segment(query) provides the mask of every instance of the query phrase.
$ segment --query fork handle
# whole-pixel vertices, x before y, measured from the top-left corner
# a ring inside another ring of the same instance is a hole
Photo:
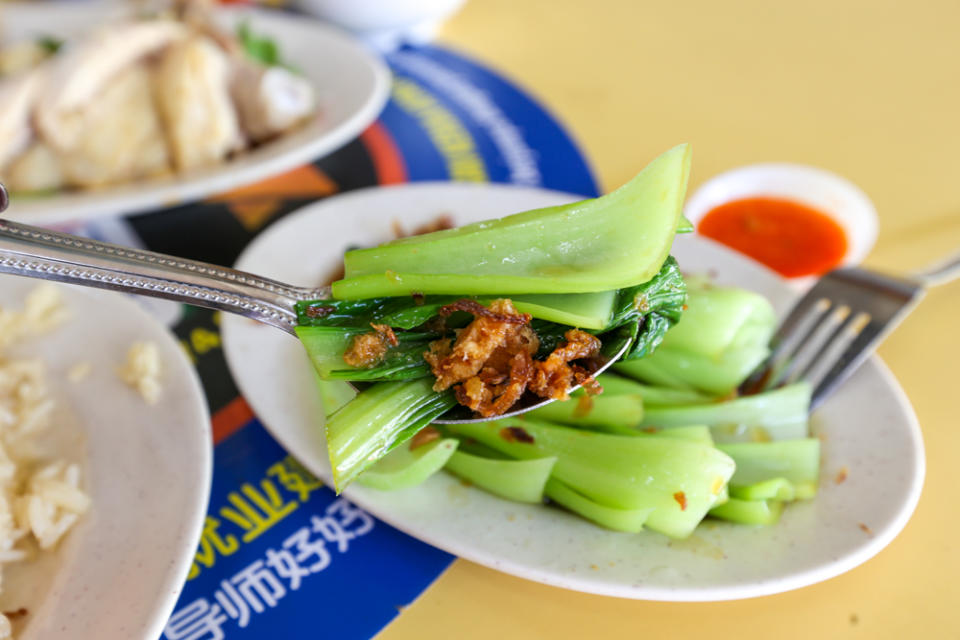
[[[930,287],[948,283],[960,277],[960,253],[957,253],[923,271],[917,273],[913,276],[922,282],[926,287]]]
[[[155,297],[238,314],[292,333],[296,323],[295,303],[305,289],[300,289],[234,270],[157,253],[136,250],[0,219],[0,273],[11,274]]]

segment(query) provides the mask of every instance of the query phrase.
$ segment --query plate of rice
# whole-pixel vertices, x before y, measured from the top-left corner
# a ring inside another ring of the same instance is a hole
[[[126,296],[4,276],[0,278],[0,639],[34,640],[42,638],[157,639],[182,588],[199,540],[208,500],[212,465],[212,445],[208,407],[194,369],[170,332]]]

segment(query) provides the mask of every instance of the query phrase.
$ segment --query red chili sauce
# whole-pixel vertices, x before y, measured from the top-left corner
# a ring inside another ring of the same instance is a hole
[[[698,227],[699,232],[757,260],[787,277],[797,277],[823,274],[839,265],[847,251],[848,241],[843,228],[830,217],[818,210],[791,200],[766,197],[754,197],[730,201],[709,211],[700,221]]]

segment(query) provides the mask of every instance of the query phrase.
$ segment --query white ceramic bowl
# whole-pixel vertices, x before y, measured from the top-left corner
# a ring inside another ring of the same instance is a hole
[[[403,42],[421,43],[431,41],[442,21],[454,13],[464,4],[465,0],[366,0],[359,2],[340,0],[297,0],[297,6],[303,11],[335,24],[352,32],[378,48],[388,50],[395,48]]]
[[[815,208],[834,219],[845,231],[848,241],[848,248],[842,264],[846,266],[859,264],[873,247],[877,236],[877,215],[873,204],[864,192],[848,180],[826,170],[802,165],[777,163],[749,165],[718,174],[699,187],[687,201],[684,214],[696,225],[703,216],[717,206],[736,199],[761,196],[790,199]],[[811,278],[799,278],[791,280],[800,283],[812,282]]]

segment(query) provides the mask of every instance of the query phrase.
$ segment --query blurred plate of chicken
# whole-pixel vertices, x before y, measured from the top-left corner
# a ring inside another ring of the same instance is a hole
[[[7,217],[43,225],[146,211],[188,202],[233,189],[291,169],[332,152],[357,135],[376,118],[388,99],[390,72],[376,56],[341,32],[308,18],[249,7],[212,7],[185,2],[133,16],[129,5],[55,2],[5,5],[0,9],[0,180],[14,193]]]

